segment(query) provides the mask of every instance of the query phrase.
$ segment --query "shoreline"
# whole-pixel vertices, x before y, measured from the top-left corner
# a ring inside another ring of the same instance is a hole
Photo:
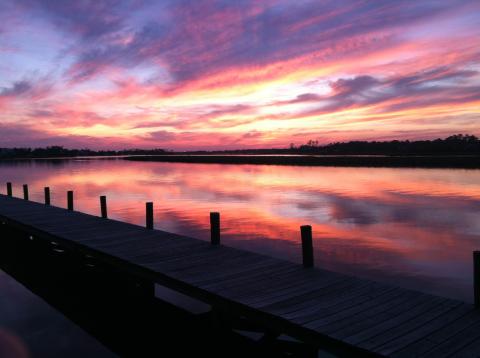
[[[281,154],[277,155],[241,154],[226,155],[212,154],[167,154],[163,155],[132,155],[108,156],[52,157],[12,158],[0,158],[0,163],[39,161],[48,161],[52,162],[76,160],[124,160],[150,162],[205,164],[267,165],[306,166],[352,167],[395,168],[468,169],[480,169],[480,155],[440,155],[436,156],[422,155],[399,156],[377,155],[291,155]]]
[[[232,156],[228,155],[154,155],[150,156],[125,156],[123,160],[138,161],[163,162],[196,163],[209,164],[242,164],[265,165],[320,166],[363,167],[433,168],[480,169],[480,156],[476,155],[468,156],[464,155],[456,156],[440,155],[442,156],[326,156],[284,156],[266,155],[262,156],[236,155]]]

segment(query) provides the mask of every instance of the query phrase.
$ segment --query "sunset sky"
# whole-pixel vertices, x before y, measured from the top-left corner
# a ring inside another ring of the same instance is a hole
[[[114,148],[220,149],[225,148],[284,147],[292,143],[301,144],[311,139],[324,143],[355,139],[428,139],[459,133],[480,134],[480,1],[429,0],[415,1],[349,1],[345,0],[231,1],[139,1],[95,0],[74,1],[0,0],[0,147],[62,145],[67,147]]]

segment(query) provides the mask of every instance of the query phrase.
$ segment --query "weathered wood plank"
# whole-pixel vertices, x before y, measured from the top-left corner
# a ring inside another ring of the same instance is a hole
[[[235,289],[227,291],[232,299],[255,308],[258,301],[260,305],[264,302],[271,302],[281,299],[286,296],[292,296],[304,292],[310,292],[313,290],[311,282],[295,280],[286,280],[281,277],[277,277],[276,279],[264,280],[258,283],[254,281],[246,284],[237,286]],[[321,286],[326,289],[334,285],[345,284],[346,279],[342,280],[333,277],[329,277],[321,282]],[[226,291],[221,289],[216,289],[215,291]]]
[[[411,301],[408,302],[408,309],[404,309],[394,315],[389,317],[388,320],[370,327],[364,329],[360,332],[347,336],[345,340],[350,343],[357,345],[388,330],[392,329],[400,324],[410,320],[428,312],[433,309],[436,308],[446,301],[445,299],[436,297],[432,298],[427,296],[424,302],[414,305],[410,305]]]
[[[439,328],[427,336],[414,342],[398,351],[394,352],[391,356],[396,358],[418,356],[430,351],[442,343],[470,326],[474,325],[476,322],[480,322],[480,310],[474,310],[472,306],[469,305],[471,309],[468,313],[443,327]]]
[[[374,309],[369,310],[364,313],[342,320],[340,325],[335,323],[320,328],[316,331],[325,332],[330,335],[342,340],[350,336],[363,332],[368,329],[376,326],[389,320],[397,315],[401,314],[418,305],[428,301],[428,297],[424,295],[417,295],[416,293],[408,292],[404,294],[388,303],[379,306]]]
[[[294,321],[299,317],[303,317],[304,312],[311,310],[323,313],[332,303],[332,297],[339,297],[338,300],[345,299],[345,296],[358,294],[358,290],[363,290],[368,283],[363,284],[355,280],[341,280],[343,281],[338,281],[326,287],[312,289],[302,294],[303,292],[296,293],[295,291],[290,296],[289,303],[280,309],[273,310],[266,310],[269,312],[289,320]],[[304,305],[304,300],[309,301],[310,304]],[[306,297],[313,297],[309,300]],[[299,306],[304,308],[302,309],[298,309]],[[270,303],[275,303],[275,301],[270,301]]]
[[[239,296],[238,299],[251,306],[257,308],[275,303],[287,299],[296,297],[299,295],[317,290],[321,290],[325,294],[333,290],[350,287],[356,281],[349,277],[342,277],[326,275],[324,277],[313,280],[309,280],[306,278],[293,281],[286,281],[285,289],[280,291],[275,290],[274,294],[269,294],[264,296],[256,295],[249,297],[245,297]]]
[[[358,302],[352,302],[352,304],[340,304],[332,306],[327,312],[312,314],[309,318],[302,321],[302,324],[309,328],[316,329],[326,326],[331,327],[336,324],[338,328],[344,326],[346,322],[345,320],[350,317],[355,317],[356,320],[361,320],[360,315],[371,312],[371,310],[378,310],[382,308],[384,304],[390,304],[393,300],[401,298],[405,291],[399,288],[387,288],[383,291],[380,291],[378,295],[374,296],[361,297]]]
[[[423,355],[425,357],[438,358],[442,358],[454,356],[460,357],[463,355],[456,354],[465,349],[476,341],[480,339],[480,321],[475,324],[470,326],[436,346],[434,349],[428,352]],[[478,351],[477,356],[478,358]]]
[[[451,323],[463,317],[468,313],[472,312],[472,308],[471,305],[461,304],[444,314],[440,315],[426,323],[419,325],[413,329],[409,326],[409,331],[404,333],[398,334],[396,338],[390,340],[379,347],[376,347],[376,351],[386,355],[390,355],[413,343],[426,338],[432,333],[442,328],[449,327]],[[397,333],[401,333],[401,330],[397,330]]]
[[[480,338],[477,338],[476,340],[462,348],[459,351],[455,352],[454,356],[458,357],[467,358],[478,358],[480,355]]]
[[[306,305],[302,303],[303,309],[290,312],[285,316],[297,323],[303,325],[307,322],[311,321],[313,317],[319,317],[345,311],[353,307],[357,307],[363,303],[373,301],[375,298],[380,297],[386,293],[391,292],[393,289],[389,287],[381,286],[375,283],[373,283],[367,286],[361,286],[356,290],[348,291],[336,297],[332,297],[319,301],[315,299],[311,301],[310,307],[306,307]]]
[[[284,271],[288,271],[293,270],[296,265],[287,264],[283,261],[280,265],[276,259],[270,259],[262,261],[262,264],[256,265],[250,265],[247,267],[241,267],[229,273],[219,272],[218,271],[206,277],[195,279],[191,279],[190,282],[196,285],[199,285],[206,288],[210,285],[220,285],[231,282],[233,280],[237,280],[239,276],[243,279],[247,280],[251,282],[259,277],[263,277],[263,273],[268,274],[271,272],[284,275]]]
[[[390,330],[386,330],[380,334],[379,334],[360,343],[360,346],[367,349],[382,352],[390,352],[388,348],[377,348],[394,339],[403,336],[440,316],[448,314],[455,308],[461,306],[461,303],[457,302],[446,301],[423,313],[410,318],[405,319],[404,317],[398,319],[399,324],[395,326]]]
[[[406,305],[410,304],[412,308],[419,301],[418,298],[410,292],[399,293],[399,294],[388,301],[379,302],[375,306],[357,313],[332,322],[315,327],[314,331],[323,332],[333,336],[345,338],[346,337],[387,321],[398,312],[402,312]]]

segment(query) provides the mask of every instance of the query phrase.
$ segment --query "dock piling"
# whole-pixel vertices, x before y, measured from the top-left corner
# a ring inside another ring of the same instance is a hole
[[[309,225],[304,225],[300,227],[301,231],[302,251],[302,255],[303,267],[310,268],[314,266],[313,248],[312,235],[312,227]]]
[[[49,205],[51,204],[50,195],[50,189],[49,187],[45,187],[44,189],[45,205]]]
[[[106,196],[100,196],[101,215],[102,218],[107,218],[107,207]]]
[[[210,215],[211,238],[211,244],[214,245],[219,245],[220,243],[220,213],[218,212],[211,212]]]
[[[473,281],[474,287],[474,303],[476,308],[480,308],[480,251],[474,251],[473,254],[473,277],[474,283]]]
[[[68,191],[67,194],[67,206],[68,210],[72,211],[74,210],[73,195],[73,191]]]
[[[146,205],[146,228],[152,230],[153,230],[154,225],[153,222],[153,202],[147,202]]]
[[[23,190],[24,198],[25,200],[29,200],[29,194],[28,185],[26,184],[23,185]]]
[[[12,183],[11,182],[7,182],[7,196],[11,196],[9,197],[13,196],[12,185]]]

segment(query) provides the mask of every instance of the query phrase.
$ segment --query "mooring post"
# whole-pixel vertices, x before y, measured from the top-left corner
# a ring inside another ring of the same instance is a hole
[[[219,245],[220,243],[220,213],[218,212],[211,212],[210,215],[210,219],[211,239],[211,244],[214,245]]]
[[[107,207],[106,196],[100,196],[101,215],[102,218],[107,218]]]
[[[153,202],[147,202],[146,205],[146,228],[152,230],[154,225],[153,222]]]
[[[67,194],[67,209],[71,211],[75,210],[74,209],[73,191],[68,191]]]
[[[50,189],[49,187],[45,187],[44,189],[45,205],[50,205],[51,202],[50,197]]]
[[[301,231],[302,250],[302,254],[303,266],[307,268],[310,268],[314,266],[313,248],[312,237],[312,227],[309,225],[304,225],[300,227]]]
[[[13,197],[12,184],[11,182],[7,182],[7,195],[11,197],[12,195]]]
[[[474,303],[476,308],[480,308],[480,251],[474,251],[473,254],[473,269],[474,299]]]
[[[26,184],[23,185],[23,190],[24,198],[25,200],[29,200],[29,196],[28,185]]]

